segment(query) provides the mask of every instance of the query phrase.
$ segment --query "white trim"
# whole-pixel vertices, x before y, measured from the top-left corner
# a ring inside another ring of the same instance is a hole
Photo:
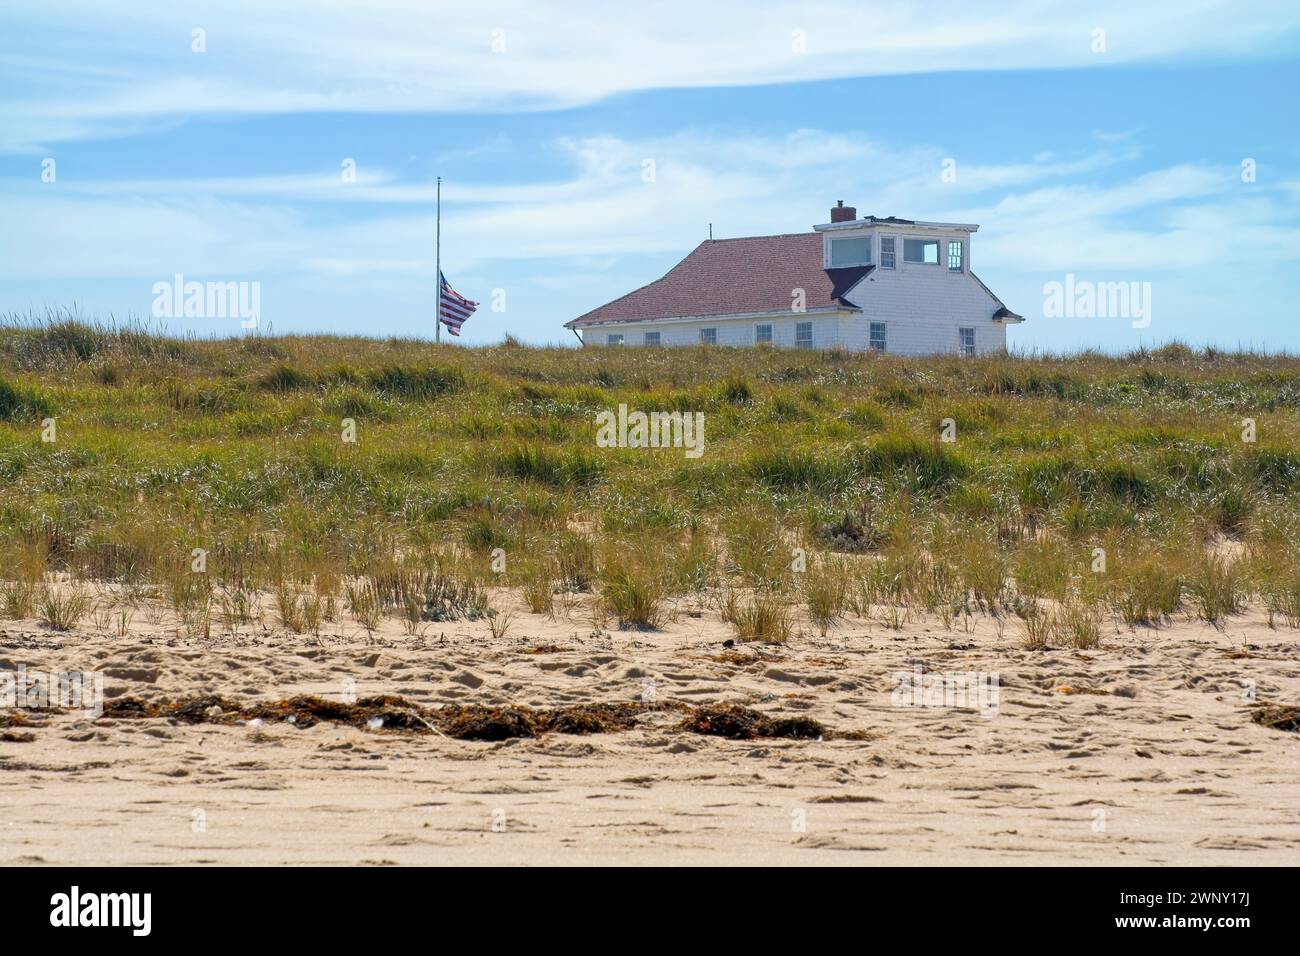
[[[690,316],[678,316],[661,318],[611,319],[571,326],[580,329],[595,329],[621,325],[638,324],[650,322],[657,324],[672,324],[753,319],[779,318],[804,315],[837,313],[843,311],[861,311],[847,306],[825,306],[798,312],[788,309],[776,311],[752,312]]]
[[[973,326],[960,326],[957,328],[958,340],[958,354],[963,357],[974,357],[977,353],[977,346],[976,331]],[[963,341],[963,333],[970,332],[970,343],[968,347]]]
[[[962,238],[949,238],[947,241],[949,247],[944,250],[945,254],[944,256],[946,271],[952,274],[960,274],[966,272],[966,256],[967,244]],[[958,259],[959,257],[958,268],[954,269],[951,265],[951,250],[950,245],[956,243],[959,247]]]
[[[882,320],[869,320],[867,330],[867,352],[888,353],[889,329],[889,322]],[[872,344],[872,334],[874,325],[879,325],[884,327],[884,347],[880,349],[875,349]]]
[[[797,320],[794,325],[794,348],[799,349],[804,348],[813,349],[815,341],[815,329],[813,320]],[[807,344],[803,345],[800,341],[799,332],[801,326],[806,326],[808,331]]]
[[[874,228],[880,227],[902,231],[915,230],[921,231],[960,232],[973,233],[979,229],[978,224],[915,221],[911,223],[891,221],[870,217],[838,223],[831,223],[813,226],[815,231],[838,231],[851,229]]]
[[[897,265],[899,252],[898,247],[898,237],[894,234],[886,234],[882,233],[879,238],[881,243],[880,262],[877,268],[890,271],[897,271]],[[893,260],[892,264],[888,266],[884,265],[884,258],[883,243],[885,239],[889,239],[893,245],[893,247],[889,254]]]
[[[772,322],[759,322],[753,324],[753,344],[775,344],[775,324]],[[766,326],[769,331],[769,338],[765,341],[760,341],[758,337],[758,328]]]

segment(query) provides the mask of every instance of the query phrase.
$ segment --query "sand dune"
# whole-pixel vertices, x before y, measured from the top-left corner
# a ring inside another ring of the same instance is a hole
[[[1300,701],[1300,641],[1295,630],[1270,630],[1256,613],[1233,618],[1222,631],[1194,622],[1108,634],[1099,650],[1027,651],[1011,626],[1001,638],[985,618],[969,633],[930,621],[888,631],[875,622],[850,621],[823,638],[805,632],[784,647],[746,645],[722,652],[730,630],[711,611],[680,615],[660,632],[596,632],[581,611],[560,620],[520,612],[506,636],[494,640],[484,622],[435,624],[416,637],[391,624],[370,638],[350,624],[327,626],[319,639],[262,630],[196,640],[165,624],[135,626],[126,638],[88,632],[57,634],[20,621],[0,632],[0,669],[99,670],[109,698],[181,698],[205,693],[263,702],[295,695],[397,694],[431,708],[447,703],[534,706],[655,699],[697,705],[734,701],[775,716],[810,716],[839,731],[865,731],[867,739],[726,739],[686,732],[675,709],[646,712],[631,731],[485,742],[321,722],[307,729],[273,721],[254,725],[118,719],[35,712],[0,745],[1,862],[58,864],[277,863],[329,864],[766,863],[789,864],[1297,864],[1300,854],[1300,736],[1251,723],[1250,712],[1263,701]],[[997,711],[895,705],[896,673],[978,672],[998,675]]]

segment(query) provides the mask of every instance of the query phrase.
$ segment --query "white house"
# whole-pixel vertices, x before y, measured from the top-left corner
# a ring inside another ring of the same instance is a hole
[[[767,343],[781,347],[886,351],[906,355],[946,353],[977,355],[1006,350],[1006,325],[1021,322],[971,270],[971,245],[977,225],[858,216],[841,202],[831,210],[831,222],[806,233],[705,241],[660,279],[566,323],[567,328],[578,330],[584,345],[749,345]]]

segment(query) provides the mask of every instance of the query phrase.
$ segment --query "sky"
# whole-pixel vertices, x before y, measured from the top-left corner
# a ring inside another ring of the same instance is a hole
[[[977,224],[970,267],[1025,322],[1008,330],[1012,350],[1059,352],[1094,347],[1113,352],[1168,342],[1300,352],[1300,5],[1293,2],[874,2],[456,2],[285,0],[147,3],[57,0],[0,8],[0,314],[24,316],[74,308],[83,316],[209,336],[248,335],[238,316],[161,316],[159,289],[182,282],[239,283],[258,292],[261,331],[433,337],[436,177],[443,177],[441,266],[453,288],[482,304],[458,341],[578,344],[562,323],[659,277],[710,234],[718,238],[810,231],[839,199],[864,214]],[[1133,283],[1145,316],[1057,315],[1046,289],[1064,283]]]

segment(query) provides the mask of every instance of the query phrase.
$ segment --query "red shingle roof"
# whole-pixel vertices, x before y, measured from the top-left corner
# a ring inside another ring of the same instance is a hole
[[[705,241],[660,279],[566,323],[570,329],[609,322],[638,321],[678,317],[790,311],[794,288],[804,289],[806,309],[853,306],[840,299],[871,267],[823,269],[823,243],[821,233],[807,233]]]

